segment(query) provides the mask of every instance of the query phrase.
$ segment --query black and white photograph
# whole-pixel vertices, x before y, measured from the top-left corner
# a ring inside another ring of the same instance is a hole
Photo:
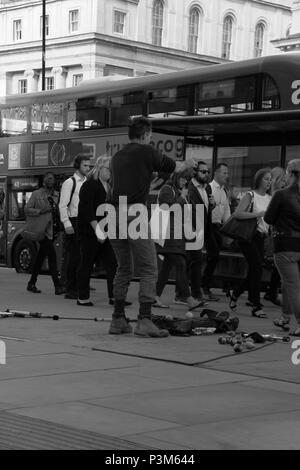
[[[0,0],[0,450],[101,450],[98,464],[104,467],[137,468],[181,466],[188,468],[203,464],[204,451],[247,451],[300,450],[300,0]]]

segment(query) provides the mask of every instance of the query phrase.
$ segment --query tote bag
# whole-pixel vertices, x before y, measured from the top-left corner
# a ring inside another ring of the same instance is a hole
[[[220,233],[238,241],[242,241],[250,243],[252,241],[257,229],[257,218],[247,219],[237,219],[234,213],[221,228]],[[251,200],[246,212],[253,212],[254,196],[254,192],[248,192],[251,196]]]
[[[151,239],[162,247],[164,246],[169,226],[170,212],[167,210],[162,210],[158,203],[155,208],[152,212],[150,223],[150,227]]]
[[[27,216],[25,225],[22,232],[22,236],[25,240],[34,241],[38,242],[42,240],[45,236],[47,226],[51,220],[51,216],[49,213],[45,213],[38,216]]]

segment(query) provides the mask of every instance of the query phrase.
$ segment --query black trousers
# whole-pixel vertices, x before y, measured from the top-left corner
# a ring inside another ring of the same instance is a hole
[[[63,280],[66,290],[66,294],[73,294],[77,295],[78,290],[77,279],[77,273],[79,265],[80,259],[80,247],[78,238],[77,233],[77,218],[70,218],[70,220],[74,229],[75,233],[71,235],[64,233],[63,246],[63,251],[62,274]]]
[[[257,308],[260,304],[260,294],[261,280],[263,268],[264,252],[264,237],[261,232],[257,231],[251,243],[239,242],[239,246],[247,262],[248,266],[247,277],[238,285],[236,287],[233,292],[233,295],[237,298],[246,290],[248,289],[248,298]]]
[[[189,287],[189,282],[187,274],[187,267],[186,258],[184,255],[178,254],[169,253],[164,255],[164,260],[160,271],[158,275],[158,279],[156,287],[156,294],[160,297],[168,281],[170,272],[172,267],[175,266],[176,270],[176,283],[180,288],[180,294],[183,298],[187,298],[191,295]]]
[[[211,229],[210,235],[206,242],[206,248],[207,252],[206,259],[206,266],[203,275],[202,279],[202,283],[203,287],[210,288],[212,283],[213,274],[219,261],[220,251],[222,244],[222,237],[219,231],[221,224],[212,224]]]
[[[86,236],[81,236],[79,241],[80,249],[80,260],[77,273],[78,287],[78,297],[80,301],[88,300],[90,296],[90,279],[96,258],[100,257],[103,263],[107,276],[107,283],[108,297],[113,299],[113,283],[117,267],[117,261],[114,252],[108,239],[102,244],[97,241],[96,237]]]
[[[188,275],[190,280],[191,294],[194,298],[201,298],[202,292],[201,294],[202,275],[203,255],[201,250],[193,251],[187,251],[187,263]],[[181,290],[180,295],[181,297]]]
[[[281,284],[281,280],[280,275],[276,266],[274,265],[273,269],[272,270],[270,279],[270,283],[268,287],[268,293],[273,296],[276,297],[278,294],[278,289],[280,288]]]
[[[58,275],[56,254],[54,246],[54,240],[51,240],[45,237],[42,241],[39,242],[39,249],[33,266],[32,271],[31,277],[29,283],[31,284],[35,284],[45,259],[48,258],[49,269],[53,282],[55,286],[60,286],[60,281]]]

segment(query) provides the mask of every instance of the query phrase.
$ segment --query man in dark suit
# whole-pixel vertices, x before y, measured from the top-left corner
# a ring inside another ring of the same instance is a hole
[[[204,206],[204,236],[206,241],[209,238],[211,229],[211,213],[215,205],[213,197],[211,195],[210,186],[208,185],[209,179],[209,170],[207,164],[201,160],[197,164],[194,170],[194,176],[190,182],[188,188],[188,200],[192,207],[192,221],[193,229],[196,230],[196,207],[198,203]],[[202,264],[202,250],[196,250],[188,252],[191,287],[192,296],[200,301],[204,299],[201,290]]]

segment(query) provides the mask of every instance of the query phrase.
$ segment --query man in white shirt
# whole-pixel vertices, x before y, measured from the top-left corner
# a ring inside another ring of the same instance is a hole
[[[228,219],[231,215],[229,200],[224,186],[228,181],[229,176],[228,167],[224,162],[217,165],[214,174],[214,180],[210,183],[211,193],[215,202],[215,206],[212,212],[212,221],[210,237],[206,241],[206,248],[207,252],[206,265],[203,275],[202,281],[204,297],[207,300],[219,300],[219,298],[213,295],[210,289],[213,275],[219,259],[219,254],[222,244],[222,237],[219,231],[221,227]]]
[[[64,238],[64,251],[62,269],[62,275],[66,290],[65,298],[70,299],[77,299],[77,271],[80,259],[79,244],[77,238],[77,222],[79,199],[79,194],[82,184],[86,181],[86,177],[90,169],[90,161],[89,157],[82,155],[76,155],[73,165],[76,171],[73,176],[67,179],[63,184],[61,190],[59,206],[61,222],[63,223],[65,231]]]

